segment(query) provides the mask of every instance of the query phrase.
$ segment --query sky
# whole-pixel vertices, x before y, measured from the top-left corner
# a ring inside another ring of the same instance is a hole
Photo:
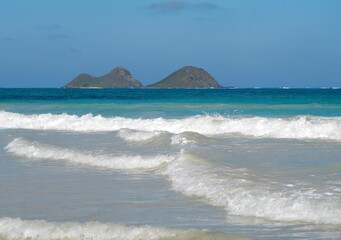
[[[193,66],[205,69],[223,86],[249,87],[326,87],[341,86],[341,0],[169,0],[8,0],[0,0],[0,87],[61,87],[81,73],[86,73],[96,76],[104,75],[119,65],[129,70],[135,79],[139,80],[145,85],[157,82],[183,66]]]

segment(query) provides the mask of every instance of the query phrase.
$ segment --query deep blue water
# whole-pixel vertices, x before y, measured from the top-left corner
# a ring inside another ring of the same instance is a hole
[[[178,117],[202,114],[216,114],[232,116],[248,115],[255,116],[283,116],[306,115],[329,116],[341,116],[341,89],[0,89],[0,110],[23,113],[52,113],[57,114],[64,113],[82,115],[88,113],[99,114],[103,116],[156,117]]]

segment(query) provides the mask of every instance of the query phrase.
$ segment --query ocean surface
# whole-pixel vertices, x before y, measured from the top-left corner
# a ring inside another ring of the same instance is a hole
[[[177,89],[0,89],[0,239],[12,240],[29,239],[156,239],[341,239],[341,89]]]

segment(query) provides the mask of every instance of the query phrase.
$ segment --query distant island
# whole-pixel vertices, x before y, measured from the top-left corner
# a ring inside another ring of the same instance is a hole
[[[122,67],[117,67],[107,74],[100,77],[95,77],[88,74],[83,73],[79,75],[65,86],[65,88],[139,88],[143,86],[140,81],[134,79],[129,71]]]
[[[223,88],[210,74],[203,69],[191,66],[186,66],[174,72],[165,78],[158,82],[147,86],[144,88]],[[137,80],[133,78],[129,71],[122,67],[117,67],[109,73],[103,76],[99,77],[95,77],[88,74],[83,73],[79,75],[65,86],[65,88],[139,88],[143,87],[142,83]]]
[[[154,84],[146,86],[152,88],[223,88],[218,83],[209,73],[204,70],[200,68],[190,66],[186,66],[174,72],[162,80]]]

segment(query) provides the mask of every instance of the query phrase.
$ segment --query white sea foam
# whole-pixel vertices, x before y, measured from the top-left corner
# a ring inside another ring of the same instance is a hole
[[[152,139],[158,136],[163,132],[161,131],[141,131],[129,129],[122,129],[118,131],[117,136],[127,142],[134,142],[147,141]]]
[[[257,137],[279,138],[312,139],[341,140],[341,117],[311,117],[304,116],[288,118],[268,118],[262,117],[236,118],[217,116],[200,115],[179,119],[166,119],[162,118],[146,119],[136,119],[120,117],[105,118],[99,115],[95,117],[91,114],[80,116],[64,114],[58,115],[47,114],[29,115],[0,111],[0,129],[25,129],[48,130],[77,131],[117,131],[128,128],[129,129],[143,131],[166,131],[177,134],[188,131],[208,135],[237,133]]]
[[[234,215],[259,217],[279,221],[298,221],[322,224],[341,224],[341,200],[337,197],[323,196],[310,190],[286,188],[282,186],[272,186],[266,182],[250,180],[250,174],[244,169],[239,169],[229,168],[225,166],[218,166],[189,154],[181,153],[180,158],[168,164],[163,174],[170,180],[173,189],[189,196],[196,196],[206,198],[210,204],[215,206],[224,207],[227,213]]]
[[[70,163],[83,164],[94,167],[119,170],[136,169],[151,169],[165,164],[165,168],[159,168],[159,173],[165,176],[170,182],[173,189],[189,196],[204,197],[211,205],[225,208],[227,214],[242,216],[251,216],[265,218],[272,220],[285,221],[299,221],[323,224],[341,224],[341,205],[340,196],[321,195],[312,189],[299,189],[284,185],[282,186],[278,185],[274,186],[267,182],[261,181],[250,180],[250,173],[244,169],[230,168],[226,166],[220,166],[182,151],[178,156],[171,156],[163,155],[150,157],[132,156],[123,156],[119,157],[85,154],[75,150],[65,149],[58,147],[39,143],[26,140],[22,138],[16,138],[6,146],[7,151],[13,154],[33,159],[63,160]]]
[[[187,137],[180,134],[176,134],[171,137],[171,144],[176,145],[185,145],[195,143],[195,141],[188,138]]]
[[[184,133],[174,134],[171,138],[171,144],[176,145],[181,145],[194,144],[199,141],[208,143],[210,140],[211,139],[201,134],[194,132],[182,132]]]
[[[32,159],[61,160],[76,164],[81,164],[96,167],[111,169],[122,170],[145,169],[151,169],[174,160],[175,156],[167,155],[145,156],[138,155],[132,156],[123,155],[119,156],[105,155],[96,155],[89,153],[83,153],[79,151],[40,143],[27,140],[23,138],[16,138],[5,147],[6,150],[11,153],[16,155]]]
[[[198,239],[235,240],[247,240],[244,238],[216,233],[210,233],[205,231],[193,230],[178,230],[160,227],[142,226],[131,226],[111,223],[89,222],[84,223],[72,222],[56,223],[58,222],[48,222],[41,220],[22,220],[18,218],[0,218],[0,240],[63,240],[115,240],[153,240],[162,239],[173,240]]]
[[[2,218],[0,221],[0,236],[5,239],[56,239],[131,239],[159,239],[163,237],[175,237],[179,232],[162,228],[154,228],[147,226],[143,227],[139,227],[111,224],[104,224],[97,222],[90,222],[82,224],[70,222],[66,223],[49,223],[41,220],[29,221],[24,221],[20,219]]]
[[[28,239],[44,240],[53,239],[99,239],[103,240],[116,239],[125,239],[129,240],[138,239],[160,239],[164,237],[174,237],[179,233],[178,231],[161,228],[154,228],[147,226],[142,227],[128,226],[109,223],[105,224],[97,222],[79,223],[71,222],[63,223],[47,222],[40,220],[26,220],[6,218],[0,218],[0,238],[11,240]]]

